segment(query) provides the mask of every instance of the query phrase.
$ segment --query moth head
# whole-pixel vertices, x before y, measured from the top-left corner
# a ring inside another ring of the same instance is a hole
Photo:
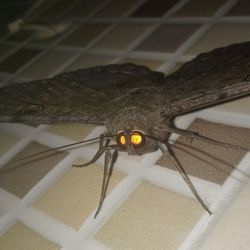
[[[126,151],[131,155],[140,155],[148,152],[152,152],[156,150],[157,149],[157,145],[156,144],[153,140],[146,136],[144,132],[139,130],[123,130],[125,131],[120,131],[117,133],[116,140],[118,145],[121,150]]]

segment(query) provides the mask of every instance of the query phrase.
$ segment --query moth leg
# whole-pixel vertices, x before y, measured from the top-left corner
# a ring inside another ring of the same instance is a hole
[[[211,215],[212,213],[202,199],[194,186],[191,181],[188,175],[180,162],[176,156],[174,151],[172,149],[171,145],[168,143],[165,144],[168,150],[167,152],[163,146],[163,145],[159,148],[162,150],[169,153],[170,157],[170,158],[174,164],[174,165],[180,174],[183,179],[186,183],[196,198],[204,209]]]
[[[228,148],[230,148],[243,151],[249,151],[249,149],[245,147],[240,146],[228,143],[223,142],[210,138],[201,135],[197,132],[190,131],[188,130],[184,130],[179,128],[168,126],[167,127],[167,131],[170,131],[168,132],[178,134],[182,136],[191,138],[191,140],[196,139],[204,141],[210,143]]]
[[[73,164],[73,167],[86,167],[94,163],[101,157],[104,152],[104,144],[103,146],[104,142],[105,136],[103,133],[100,137],[99,146],[98,150],[94,156],[89,162],[82,164]]]
[[[189,151],[184,149],[184,148],[174,145],[170,145],[174,148],[178,150],[183,152],[184,153],[193,157],[207,164],[208,164],[214,168],[217,169],[223,173],[227,175],[231,175],[231,177],[238,181],[242,182],[242,180],[237,177],[233,176],[227,171],[226,171],[222,168],[217,165],[212,163],[212,162],[206,160],[201,157],[198,156],[194,153],[189,152]],[[209,155],[209,156],[220,162],[221,162],[232,169],[234,169],[238,170],[237,168],[236,168],[232,165],[217,158],[215,158],[211,155]],[[249,178],[250,178],[247,174],[239,170],[239,172],[243,175]],[[204,152],[202,151],[198,151],[205,154],[203,155],[208,155]],[[197,149],[193,148],[191,149],[195,150]],[[182,143],[181,145],[183,145]],[[189,147],[190,149],[190,146]]]
[[[104,167],[103,180],[102,185],[101,194],[97,210],[95,214],[94,218],[96,218],[100,211],[102,207],[104,200],[106,196],[110,179],[111,178],[115,162],[116,162],[118,156],[118,152],[116,149],[111,156],[111,152],[110,152],[112,148],[107,148],[107,151],[105,151],[105,160]]]

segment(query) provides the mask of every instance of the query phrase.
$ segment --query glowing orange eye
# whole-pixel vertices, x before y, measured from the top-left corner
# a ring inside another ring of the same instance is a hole
[[[120,143],[123,145],[127,144],[126,143],[126,139],[124,135],[121,135],[119,141],[120,139]]]
[[[134,145],[140,145],[142,143],[142,139],[143,140],[141,135],[137,133],[133,133],[135,134],[132,134],[131,139],[131,143]]]
[[[118,133],[116,138],[117,144],[124,148],[126,148],[127,144],[130,143],[135,147],[140,147],[144,145],[145,141],[145,136],[142,132],[133,130],[135,131],[132,131],[128,134],[127,135],[122,131],[119,133]],[[130,142],[127,141],[127,137],[129,138]]]

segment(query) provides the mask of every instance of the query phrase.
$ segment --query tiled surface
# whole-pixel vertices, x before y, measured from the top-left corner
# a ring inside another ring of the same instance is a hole
[[[141,44],[135,49],[138,50],[147,51],[162,52],[175,52],[183,42],[187,39],[198,29],[200,25],[198,24],[163,24],[148,38]]]
[[[66,156],[66,153],[58,152],[54,152],[49,156],[44,155],[37,158],[33,158],[30,160],[18,161],[14,161],[9,163],[1,169],[0,182],[0,187],[17,196],[21,198],[25,196],[31,189],[35,185],[61,160]],[[20,158],[34,154],[48,149],[49,148],[34,142],[33,142],[24,149],[16,158]]]
[[[56,19],[61,13],[66,11],[71,7],[72,7],[73,2],[69,1],[62,1],[58,2],[54,3],[56,4],[49,5],[49,8],[46,8],[44,12],[39,16],[38,17],[38,18],[45,19],[47,18],[52,19]]]
[[[106,29],[107,29],[109,25],[104,23],[87,23],[85,24],[84,24],[78,28],[73,32],[63,41],[62,40],[62,44],[68,46],[81,47],[85,47],[100,34]]]
[[[11,249],[12,250],[34,250],[32,249],[42,250],[46,249],[47,250],[59,250],[60,248],[59,246],[47,240],[40,235],[36,233],[18,221],[17,223],[12,226],[3,236],[0,236],[0,249],[3,250]]]
[[[203,52],[206,52],[218,47],[222,47],[228,45],[241,42],[248,41],[250,40],[250,36],[249,23],[247,23],[241,22],[243,23],[234,23],[236,24],[228,23],[222,23],[214,25],[207,33],[190,48],[187,52],[187,54],[196,55]],[[219,38],[215,40],[214,37],[215,37]]]
[[[15,33],[14,33],[7,39],[8,41],[17,42],[21,42],[25,41],[31,37],[32,36],[32,32],[27,30],[22,30],[20,31],[19,31]]]
[[[15,49],[15,46],[7,44],[0,44],[0,57],[2,57],[8,53],[12,50],[13,50],[14,47]]]
[[[54,125],[50,127],[49,127],[48,131],[54,134],[60,135],[62,136],[66,136],[71,139],[78,141],[80,141],[84,139],[95,127],[94,125],[83,125],[80,124],[76,125]]]
[[[134,24],[122,24],[116,27],[106,34],[106,36],[93,46],[95,47],[93,48],[102,49],[107,49],[122,50],[127,49],[129,45],[136,40],[139,36],[141,34],[147,30],[150,26],[148,25],[136,23]]]
[[[43,211],[74,228],[78,229],[87,217],[90,216],[90,213],[95,210],[99,201],[103,172],[102,168],[100,166],[92,165],[91,167],[83,168],[73,168],[62,178],[45,194],[34,204],[35,207]],[[122,176],[119,172],[114,172],[110,183],[109,190],[110,191],[122,180]],[[77,161],[77,164],[81,164],[86,163],[86,160]]]
[[[118,18],[125,14],[126,14],[126,12],[130,10],[133,5],[133,3],[136,1],[132,0],[128,0],[126,1],[120,0],[112,0],[103,8],[95,15],[95,17],[102,18]]]
[[[229,16],[249,16],[250,14],[250,2],[247,0],[240,0],[227,14]]]
[[[147,182],[142,182],[134,191],[125,202],[97,234],[96,238],[113,249],[136,249],[140,250],[147,249],[177,249],[200,217],[203,212],[197,203],[193,200],[179,196],[177,194],[155,186]]]
[[[248,217],[249,210],[250,206],[250,202],[248,198],[250,189],[250,183],[248,183],[239,194],[237,198],[233,202],[230,208],[227,210],[213,230],[201,248],[203,250],[208,250],[212,249],[216,250],[223,249],[243,249],[245,250],[249,248],[249,238],[248,234],[250,227]],[[228,225],[235,225],[232,227]]]
[[[12,54],[7,58],[4,61],[0,62],[0,71],[8,73],[13,73],[17,71],[19,69],[26,63],[27,63],[37,55],[41,52],[37,49],[33,49],[23,48]]]
[[[227,1],[223,0],[215,0],[209,1],[190,0],[192,1],[188,1],[176,14],[176,16],[183,17],[197,17],[210,16],[214,15],[219,8]]]
[[[235,171],[231,179],[217,168],[230,172],[232,169],[205,156],[205,163],[183,153],[178,154],[201,196],[216,214],[211,216],[205,213],[197,201],[191,198],[182,179],[171,167],[171,163],[158,152],[140,157],[129,157],[124,153],[119,154],[108,195],[101,212],[95,220],[93,216],[99,200],[103,168],[103,158],[96,165],[80,169],[71,168],[73,161],[81,157],[88,161],[96,152],[97,146],[90,145],[83,148],[48,157],[40,154],[41,160],[24,165],[6,173],[0,171],[0,249],[8,250],[17,249],[104,249],[109,246],[113,249],[199,249],[200,243],[205,243],[204,249],[249,249],[248,222],[248,185],[239,196],[234,191],[242,185],[240,171]],[[2,85],[50,76],[60,72],[113,63],[132,62],[145,65],[154,70],[170,72],[199,53],[232,43],[250,40],[249,25],[250,19],[249,0],[229,0],[209,1],[188,0],[102,1],[98,0],[76,1],[65,0],[55,3],[51,2],[42,9],[35,21],[41,24],[54,24],[62,21],[70,24],[66,32],[40,41],[32,32],[22,31],[6,37],[2,35],[0,43],[0,77]],[[62,125],[45,128],[28,126],[24,127],[6,125],[0,134],[0,165],[20,152],[17,156],[26,155],[78,141],[99,136],[103,131],[103,127],[68,126]],[[248,97],[204,111],[197,116],[203,119],[196,120],[190,127],[210,137],[249,147],[249,130],[245,129],[205,122],[204,119],[223,123],[249,127],[250,107],[250,98]],[[193,140],[191,146],[198,147],[209,151],[211,155],[235,165],[244,157],[245,152],[233,151],[228,148],[221,148]],[[12,10],[11,16],[17,18],[21,10],[27,5],[25,1]],[[223,216],[225,203],[231,196],[236,201]],[[180,119],[180,126],[187,126],[191,121],[192,115]],[[220,221],[206,241],[205,236],[221,217]],[[239,166],[247,171],[248,161],[245,157],[245,164],[241,162]],[[1,23],[0,34],[5,34],[5,29]],[[194,151],[196,158],[205,155]],[[3,23],[8,22],[7,16],[3,14]],[[2,170],[13,167],[13,161]],[[0,3],[0,14],[4,9]],[[163,166],[167,164],[170,169]]]
[[[177,1],[171,0],[165,0],[167,1],[161,0],[148,0],[133,13],[132,13],[131,17],[138,18],[156,18],[161,17],[169,10],[173,7],[176,2]]]
[[[42,56],[39,60],[35,62],[29,67],[23,71],[20,75],[21,76],[32,80],[36,80],[48,77],[50,76],[60,67],[68,60],[72,57],[74,56],[74,54],[69,52],[57,51],[50,51],[50,52]]]
[[[176,144],[176,148],[173,149],[181,163],[189,175],[198,177],[222,185],[234,169],[234,166],[237,166],[239,162],[244,156],[246,152],[228,148],[226,146],[216,145],[214,143],[210,143],[194,138],[191,142],[190,138],[180,137]],[[242,128],[213,123],[198,119],[193,122],[188,128],[188,130],[197,132],[201,135],[215,140],[235,145],[245,146],[246,148],[250,148],[250,130]],[[157,164],[168,167],[172,169],[176,169],[171,161],[169,155],[167,154],[160,158]]]
[[[75,4],[76,2],[75,0],[74,6],[74,7],[67,11],[67,8],[65,13],[64,17],[71,19],[78,18],[84,18],[88,17],[88,15],[92,12],[96,11],[96,9],[100,4],[101,2],[98,0],[88,0],[84,1],[78,1],[78,4]],[[72,4],[73,2],[73,1],[68,1]],[[65,12],[65,9],[64,10]]]
[[[4,155],[9,150],[18,142],[20,138],[18,136],[11,133],[5,132],[7,131],[0,130],[0,156]]]
[[[248,115],[250,110],[249,111],[249,107],[250,97],[246,97],[239,100],[236,100],[229,103],[223,104],[218,106],[217,109],[220,110],[229,112],[240,113]]]

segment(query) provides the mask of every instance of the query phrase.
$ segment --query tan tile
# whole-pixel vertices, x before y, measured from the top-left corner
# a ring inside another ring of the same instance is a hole
[[[108,28],[109,24],[103,23],[85,23],[82,25],[69,35],[66,39],[61,42],[61,44],[66,45],[80,47],[85,47],[93,40],[103,32],[104,30]]]
[[[49,76],[62,65],[70,59],[74,54],[65,52],[55,51],[50,51],[50,52],[40,58],[29,67],[20,74],[22,77],[26,77],[29,79],[36,80],[45,78]]]
[[[129,0],[125,1],[121,0],[114,0],[110,2],[109,2],[101,11],[97,13],[95,17],[103,17],[112,18],[119,17],[125,13],[133,6],[134,0]]]
[[[60,247],[54,243],[44,238],[21,223],[19,222],[18,222],[12,226],[4,235],[0,237],[0,250],[35,250],[33,249],[40,250],[55,250],[60,249]]]
[[[220,23],[222,24],[217,24],[214,26],[203,35],[201,39],[196,42],[186,53],[186,54],[191,55],[195,55],[199,54],[203,52],[207,52],[215,48],[219,47],[223,47],[234,43],[238,43],[248,41],[250,40],[250,34],[249,23]]]
[[[244,97],[246,98],[241,98],[237,100],[236,100],[214,107],[214,109],[217,109],[222,111],[233,112],[239,114],[250,115],[250,97]]]
[[[28,30],[21,30],[17,32],[12,34],[11,36],[6,39],[12,41],[17,42],[23,42],[29,38],[34,34],[34,31]]]
[[[35,49],[31,49],[23,48],[19,50],[12,54],[3,61],[0,64],[0,71],[1,71],[9,73],[13,73],[15,72],[21,67],[32,59],[38,54],[42,51]]]
[[[203,212],[204,212],[197,202],[162,188],[153,185],[145,181],[139,185],[118,210],[97,234],[95,238],[113,249],[125,250],[126,249],[134,249],[138,250],[153,249],[161,250],[170,249],[177,249],[198,220]]]
[[[215,14],[218,10],[225,2],[225,0],[214,0],[206,1],[194,0],[190,0],[192,1],[188,1],[176,14],[176,16],[190,17],[205,16],[211,16]]]
[[[136,50],[157,52],[175,52],[181,45],[183,43],[201,26],[198,24],[163,24],[157,29],[139,45],[136,49]]]
[[[143,18],[147,17],[152,18],[158,18],[162,16],[173,7],[176,2],[175,0],[167,0],[169,1],[163,0],[147,0],[149,1],[145,1],[137,10],[132,13],[131,17],[139,18]]]
[[[99,49],[103,49],[122,50],[128,48],[129,45],[136,40],[139,36],[140,35],[150,27],[150,25],[144,24],[138,24],[134,23],[136,24],[122,24],[113,29],[108,33],[103,38],[92,47]]]
[[[20,139],[17,135],[11,134],[5,131],[0,130],[0,156],[4,155],[7,151],[11,149],[19,140]]]
[[[80,2],[67,12],[63,17],[64,18],[72,17],[73,18],[80,18],[85,17],[91,14],[100,4],[100,0],[92,0],[88,1],[78,1]],[[72,2],[74,1],[70,1],[68,2]],[[60,4],[61,0],[59,3]]]
[[[68,154],[64,152],[60,152],[56,151],[49,154],[46,154],[23,161],[12,161],[4,166],[3,171],[0,176],[0,187],[1,187],[10,192],[21,198],[25,196],[26,193],[52,169],[55,165]],[[15,159],[20,158],[31,155],[49,149],[49,148],[43,145],[34,142],[29,144],[25,149],[21,151]]]
[[[249,16],[250,14],[250,4],[249,0],[239,0],[227,14],[227,16]]]
[[[103,167],[93,165],[83,168],[73,168],[62,178],[45,194],[35,203],[35,207],[42,210],[52,216],[77,229],[79,228],[84,221],[97,206],[99,201],[102,181],[103,171]],[[109,190],[112,190],[123,177],[121,173],[114,171],[110,183]],[[82,160],[82,164],[87,161]]]
[[[187,152],[184,152],[178,149],[174,149],[178,158],[189,175],[195,176],[219,184],[223,184],[235,167],[247,152],[236,150],[200,140],[193,139],[191,143],[190,138],[179,137],[178,142],[181,143],[185,143],[185,147],[177,143],[177,145]],[[223,142],[244,146],[250,148],[250,129],[248,129],[220,124],[210,122],[203,120],[197,119],[189,126],[188,130],[195,131],[204,136],[210,138]],[[176,169],[167,153],[156,163],[162,166],[168,167],[172,169]]]
[[[43,19],[54,17],[54,18],[59,15],[63,12],[65,11],[72,6],[73,2],[71,1],[61,1],[59,2],[54,2],[54,4],[51,4],[49,8],[46,11],[42,12],[40,16],[38,17]]]
[[[0,58],[9,52],[13,49],[14,49],[14,46],[9,44],[0,43]]]
[[[60,135],[64,137],[67,137],[74,140],[79,141],[83,140],[96,126],[92,125],[84,125],[81,124],[77,125],[54,125],[49,127],[48,131],[55,134]]]

